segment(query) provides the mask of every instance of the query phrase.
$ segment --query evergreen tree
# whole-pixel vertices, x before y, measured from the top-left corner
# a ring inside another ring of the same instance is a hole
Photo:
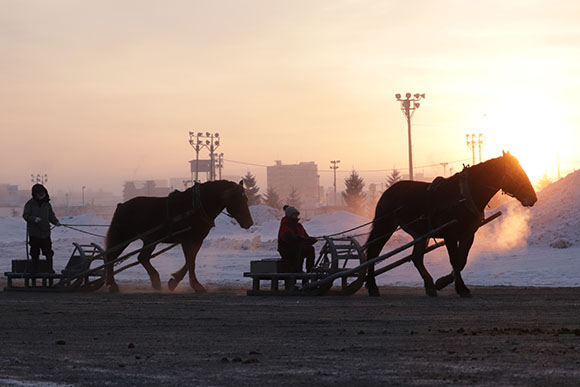
[[[388,176],[387,177],[386,184],[386,188],[388,188],[394,184],[402,179],[400,173],[397,169],[393,169],[391,174]]]
[[[257,185],[255,178],[249,170],[246,175],[243,177],[243,181],[245,189],[246,196],[248,197],[248,205],[255,205],[260,204],[262,199],[260,194],[258,194],[259,188]]]
[[[288,205],[293,206],[297,208],[299,208],[301,203],[300,195],[299,194],[295,187],[292,187],[289,195],[286,201]]]
[[[363,178],[359,176],[357,172],[354,169],[349,176],[345,179],[345,183],[346,189],[342,194],[344,200],[349,207],[356,212],[360,211],[364,205],[366,195],[363,192],[364,186],[365,186]]]
[[[282,204],[279,196],[277,192],[271,187],[269,187],[266,192],[263,198],[263,203],[266,205],[276,209],[280,209],[282,208]]]
[[[535,184],[537,190],[539,191],[543,189],[552,183],[552,180],[548,178],[547,173],[544,173],[544,174],[540,180]]]

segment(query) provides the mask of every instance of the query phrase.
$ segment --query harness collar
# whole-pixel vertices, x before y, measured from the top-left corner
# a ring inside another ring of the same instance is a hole
[[[483,211],[480,211],[477,207],[470,192],[468,176],[469,172],[469,167],[466,167],[460,174],[460,182],[459,187],[461,196],[463,197],[462,201],[470,211],[482,219],[484,216]]]
[[[200,189],[201,184],[199,182],[195,182],[193,187],[192,204],[193,209],[194,213],[198,213],[204,222],[208,223],[211,227],[215,227],[214,220],[209,217],[206,212],[204,208],[201,200]]]

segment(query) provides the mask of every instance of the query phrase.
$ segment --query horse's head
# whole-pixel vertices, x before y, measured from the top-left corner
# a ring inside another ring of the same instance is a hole
[[[516,198],[523,206],[530,207],[534,205],[537,200],[537,196],[533,187],[527,175],[519,163],[519,161],[508,152],[503,152],[501,159],[503,161],[504,169],[504,174],[500,188],[507,194]]]
[[[232,183],[232,187],[223,192],[223,197],[226,209],[231,216],[233,216],[243,229],[248,229],[253,225],[253,221],[248,205],[248,199],[245,193],[242,180],[239,184]]]

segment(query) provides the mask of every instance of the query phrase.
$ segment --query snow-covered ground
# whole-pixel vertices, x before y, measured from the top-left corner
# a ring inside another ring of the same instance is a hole
[[[538,194],[538,203],[532,209],[524,208],[514,199],[501,209],[503,216],[478,231],[464,274],[467,285],[497,285],[557,287],[564,286],[580,286],[580,170],[546,188]],[[196,268],[199,279],[203,284],[250,287],[251,281],[243,276],[243,272],[248,271],[251,260],[277,256],[276,247],[277,232],[282,212],[261,205],[250,207],[255,223],[249,230],[243,230],[231,219],[222,214],[217,218],[215,227],[206,240],[198,256]],[[20,218],[0,218],[0,272],[10,271],[11,259],[26,259],[25,235],[25,222]],[[336,212],[316,217],[303,223],[309,234],[316,236],[332,234],[353,228],[370,220],[347,212]],[[84,234],[65,227],[53,229],[52,237],[55,254],[55,269],[59,270],[64,267],[73,249],[72,242],[94,242],[103,245],[103,238]],[[408,263],[379,277],[379,285],[399,285],[422,286],[422,280],[413,265]],[[183,254],[178,247],[151,261],[165,280],[184,263]],[[441,248],[426,255],[426,265],[435,278],[451,271],[445,249]],[[107,225],[106,221],[92,215],[83,215],[70,218],[62,218],[61,222],[68,225]],[[149,281],[143,267],[137,266],[119,274],[118,281]],[[390,250],[409,240],[407,236],[395,234],[383,251]],[[95,226],[91,227],[77,227],[93,234],[105,235],[107,228]],[[370,231],[368,226],[350,233],[361,234]],[[364,243],[366,236],[362,235],[358,238]],[[138,248],[139,244],[135,243],[128,248]],[[322,241],[315,245],[320,250]]]

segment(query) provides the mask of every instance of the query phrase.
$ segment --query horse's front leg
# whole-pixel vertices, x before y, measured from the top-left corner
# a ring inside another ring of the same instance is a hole
[[[457,249],[457,253],[451,263],[453,267],[453,273],[455,281],[455,288],[457,293],[462,297],[471,297],[470,291],[465,284],[462,278],[461,273],[465,266],[467,262],[467,257],[474,240],[474,234],[470,234],[459,240],[459,244]]]
[[[426,241],[419,242],[414,246],[412,254],[412,260],[415,266],[419,272],[424,281],[424,285],[425,289],[427,295],[433,297],[437,296],[437,292],[432,277],[425,267],[424,264],[424,252],[428,244],[428,240],[424,240]]]
[[[206,292],[206,290],[199,282],[196,276],[195,271],[195,263],[196,257],[201,247],[201,241],[187,241],[182,243],[182,247],[185,257],[187,271],[189,271],[189,279],[190,287],[194,289],[197,292]],[[180,270],[178,273],[182,272]]]

